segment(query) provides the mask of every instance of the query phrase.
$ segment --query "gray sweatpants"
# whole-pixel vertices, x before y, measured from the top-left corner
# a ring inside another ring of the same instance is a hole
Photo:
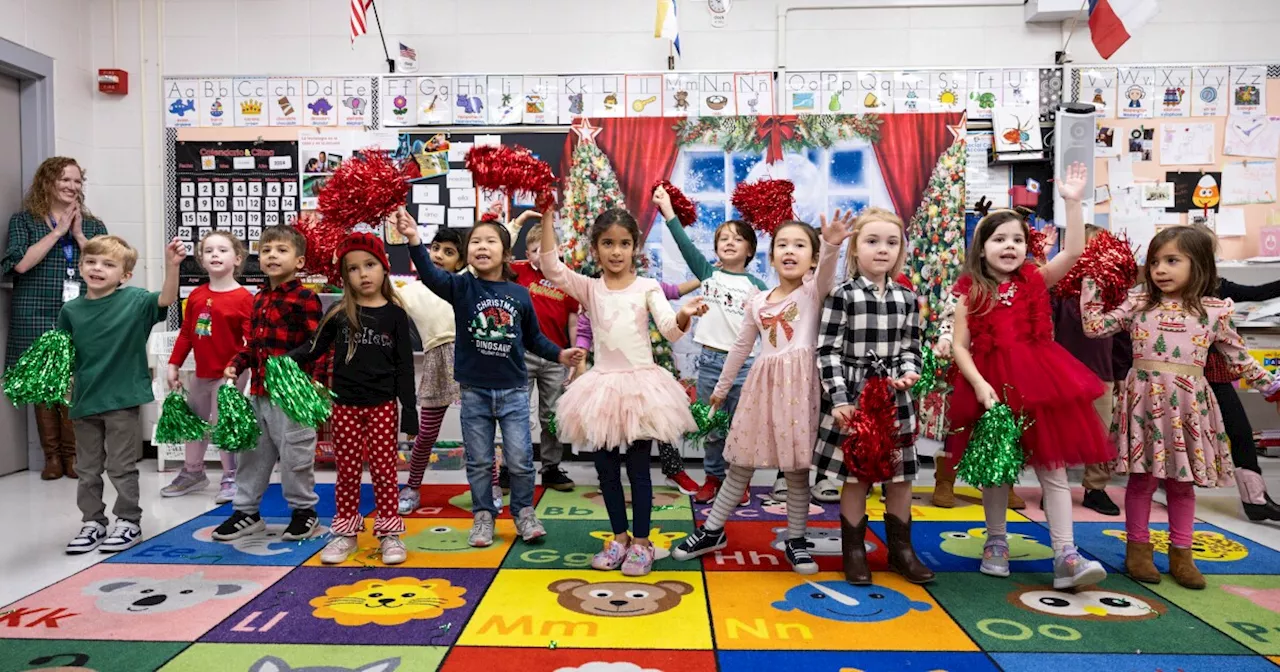
[[[132,407],[76,418],[73,422],[76,438],[76,470],[78,474],[77,504],[81,511],[83,522],[96,522],[106,526],[108,522],[105,512],[103,474],[104,468],[118,494],[112,511],[117,519],[140,524],[142,511],[139,501],[139,472],[136,464],[143,458],[140,407]]]
[[[316,433],[314,429],[296,423],[266,397],[255,396],[250,399],[262,432],[257,448],[240,454],[236,476],[237,490],[233,505],[235,510],[248,514],[257,514],[264,494],[270,482],[273,468],[278,461],[281,466],[280,475],[284,497],[292,510],[314,509],[318,501],[315,491],[314,465],[316,444]]]
[[[543,472],[559,467],[564,453],[563,447],[556,435],[550,432],[546,420],[554,412],[556,404],[563,390],[567,369],[557,361],[546,360],[530,352],[526,352],[525,359],[527,374],[527,388],[530,400],[530,415],[538,419],[541,428],[540,449],[541,468]],[[537,402],[535,407],[533,400],[535,387],[537,391]]]

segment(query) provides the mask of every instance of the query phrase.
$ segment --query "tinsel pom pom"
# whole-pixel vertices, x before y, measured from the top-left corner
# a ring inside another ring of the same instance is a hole
[[[712,432],[726,432],[730,424],[730,416],[726,411],[717,409],[713,412],[712,408],[707,404],[702,402],[693,402],[690,406],[690,411],[698,427],[697,431],[687,434],[686,437],[695,442],[705,440]]]
[[[347,232],[360,223],[376,226],[406,202],[410,187],[411,172],[405,162],[392,159],[387,151],[370,148],[362,151],[360,155],[342,162],[320,190],[318,197],[318,211],[323,219]]]
[[[1047,261],[1047,251],[1044,246],[1047,240],[1047,235],[1033,226],[1028,226],[1029,234],[1027,242],[1028,249],[1032,257],[1042,264]]]
[[[272,403],[281,409],[288,417],[302,425],[310,427],[317,427],[328,419],[332,410],[332,404],[328,391],[316,382],[300,368],[296,361],[286,356],[278,356],[267,359],[263,381]]]
[[[783,222],[794,219],[793,199],[794,185],[790,180],[778,179],[764,179],[756,181],[740,183],[730,199],[733,206],[753,228],[771,236]]]
[[[1130,289],[1137,283],[1138,266],[1128,239],[1101,230],[1087,244],[1083,254],[1060,281],[1051,290],[1058,298],[1078,298],[1082,290],[1082,282],[1085,277],[1093,278],[1097,284],[1104,310],[1112,310],[1124,302]]]
[[[546,416],[543,422],[543,429],[550,433],[551,436],[558,436],[558,423],[556,414],[553,412]]]
[[[4,392],[14,405],[20,406],[26,404],[65,404],[70,387],[74,356],[74,350],[69,332],[53,328],[36,339],[4,375]]]
[[[922,370],[919,378],[912,388],[913,398],[918,401],[922,400],[938,386],[942,376],[941,372],[945,365],[939,360],[930,347],[924,347],[922,351]]]
[[[219,388],[217,400],[218,418],[209,441],[223,450],[229,452],[242,452],[256,448],[261,431],[252,407],[243,393],[231,384],[224,384]]]
[[[536,210],[543,211],[554,202],[554,190],[555,178],[549,165],[533,156],[527,148],[501,145],[488,145],[481,147],[474,147],[467,153],[466,168],[471,171],[474,184],[479,188],[504,192],[509,196],[521,192],[535,195]]]
[[[655,191],[660,187],[664,188],[670,199],[673,210],[677,218],[683,226],[688,227],[697,222],[697,210],[693,202],[678,188],[666,180],[661,180],[655,183],[651,192]]]
[[[330,220],[321,218],[312,213],[308,212],[302,214],[295,223],[295,227],[306,239],[305,265],[308,272],[325,276],[329,283],[340,286],[342,282],[336,252],[340,243],[349,236],[349,231],[342,228]]]
[[[898,436],[896,398],[887,376],[876,375],[868,378],[860,394],[853,418],[845,429],[846,437],[842,445],[845,467],[859,482],[872,483],[890,481],[896,473],[900,456],[897,444]]]
[[[166,396],[162,406],[162,411],[157,421],[153,442],[160,444],[182,444],[203,439],[210,429],[210,425],[193,411],[188,404],[185,394],[174,390]]]
[[[968,444],[956,469],[958,478],[971,485],[981,488],[1015,484],[1025,463],[1025,455],[1020,442],[1024,427],[1024,420],[1016,415],[1007,404],[998,403],[983,414],[974,427]]]

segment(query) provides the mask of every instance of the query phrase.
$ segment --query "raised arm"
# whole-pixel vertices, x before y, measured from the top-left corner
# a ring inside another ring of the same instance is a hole
[[[454,297],[454,283],[458,278],[454,275],[436,267],[432,261],[426,247],[422,243],[416,223],[402,206],[392,216],[396,229],[407,239],[410,257],[419,277],[427,288],[438,296],[452,304]]]
[[[727,395],[741,368],[753,350],[759,333],[758,318],[758,313],[755,300],[751,300],[747,302],[743,323],[734,344],[729,352],[718,381],[711,395],[711,403],[718,406],[718,400],[723,400]]]
[[[1098,299],[1099,293],[1095,279],[1085,277],[1082,282],[1082,293],[1080,298],[1083,330],[1089,338],[1103,338],[1123,331],[1127,332],[1132,322],[1133,315],[1137,308],[1138,300],[1134,295],[1130,295],[1120,306],[1113,310],[1104,312],[1102,302]]]
[[[592,280],[568,268],[560,258],[554,230],[554,206],[549,206],[543,214],[543,221],[540,260],[540,266],[546,278],[582,304],[589,305],[593,284]]]
[[[1218,298],[1227,299],[1237,302],[1259,302],[1280,298],[1280,281],[1275,281],[1261,285],[1244,285],[1221,279],[1216,294]]]
[[[1065,175],[1059,178],[1057,186],[1058,194],[1064,198],[1067,221],[1063,246],[1059,253],[1039,270],[1047,286],[1051,287],[1063,278],[1084,252],[1085,244],[1084,218],[1082,201],[1088,173],[1084,164],[1078,162],[1070,165]]]
[[[185,246],[179,238],[174,237],[166,247],[165,252],[166,269],[163,285],[157,301],[159,307],[165,308],[171,305],[177,300],[179,293],[179,286],[180,266],[182,261],[186,256]]]
[[[702,282],[700,279],[694,278],[681,283],[676,286],[678,294],[675,298],[682,297],[700,288]]]

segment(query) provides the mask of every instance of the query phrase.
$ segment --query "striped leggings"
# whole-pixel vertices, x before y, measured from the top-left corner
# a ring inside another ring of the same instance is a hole
[[[748,467],[730,464],[726,473],[726,477],[715,499],[705,524],[706,528],[716,530],[724,529],[725,522],[741,500],[748,487],[755,469]],[[809,469],[799,471],[783,472],[787,482],[787,498],[788,538],[795,539],[803,538],[805,534],[811,495],[808,485],[809,479]]]
[[[430,462],[430,458],[441,428],[442,422],[448,407],[426,408],[420,408],[420,427],[411,453],[409,475],[406,487],[415,488],[421,487],[424,473]]]

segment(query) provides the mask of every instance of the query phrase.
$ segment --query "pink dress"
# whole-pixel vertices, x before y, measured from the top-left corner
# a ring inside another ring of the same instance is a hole
[[[1132,340],[1134,365],[1120,387],[1111,428],[1113,442],[1121,449],[1115,470],[1120,473],[1150,474],[1156,478],[1195,483],[1204,487],[1222,487],[1234,484],[1234,469],[1221,414],[1203,371],[1210,345],[1221,350],[1233,375],[1243,377],[1258,387],[1273,383],[1272,376],[1248,354],[1244,342],[1231,323],[1232,301],[1208,297],[1200,299],[1206,314],[1203,318],[1185,309],[1179,300],[1166,300],[1145,313],[1146,294],[1131,295],[1119,308],[1104,313],[1094,281],[1085,279],[1081,300],[1085,334],[1097,338],[1128,330]]]
[[[591,316],[593,333],[594,365],[587,373],[567,387],[557,403],[556,413],[560,436],[579,449],[590,451],[625,446],[640,439],[654,439],[667,443],[678,443],[684,435],[698,429],[689,408],[688,394],[671,374],[654,362],[648,326],[650,315],[663,336],[673,343],[686,333],[677,326],[675,313],[656,280],[637,277],[626,289],[610,290],[603,279],[592,279],[569,270],[553,252],[541,254],[541,267],[547,278],[582,304]]]
[[[810,470],[817,433],[821,392],[816,356],[818,329],[824,301],[834,285],[839,248],[822,240],[817,272],[809,275],[798,289],[780,300],[771,301],[772,290],[759,292],[748,301],[742,328],[727,358],[713,396],[726,396],[745,360],[751,355],[758,335],[762,340],[761,350],[747,376],[725,445],[725,459],[732,465],[754,468],[776,468],[786,471]]]

